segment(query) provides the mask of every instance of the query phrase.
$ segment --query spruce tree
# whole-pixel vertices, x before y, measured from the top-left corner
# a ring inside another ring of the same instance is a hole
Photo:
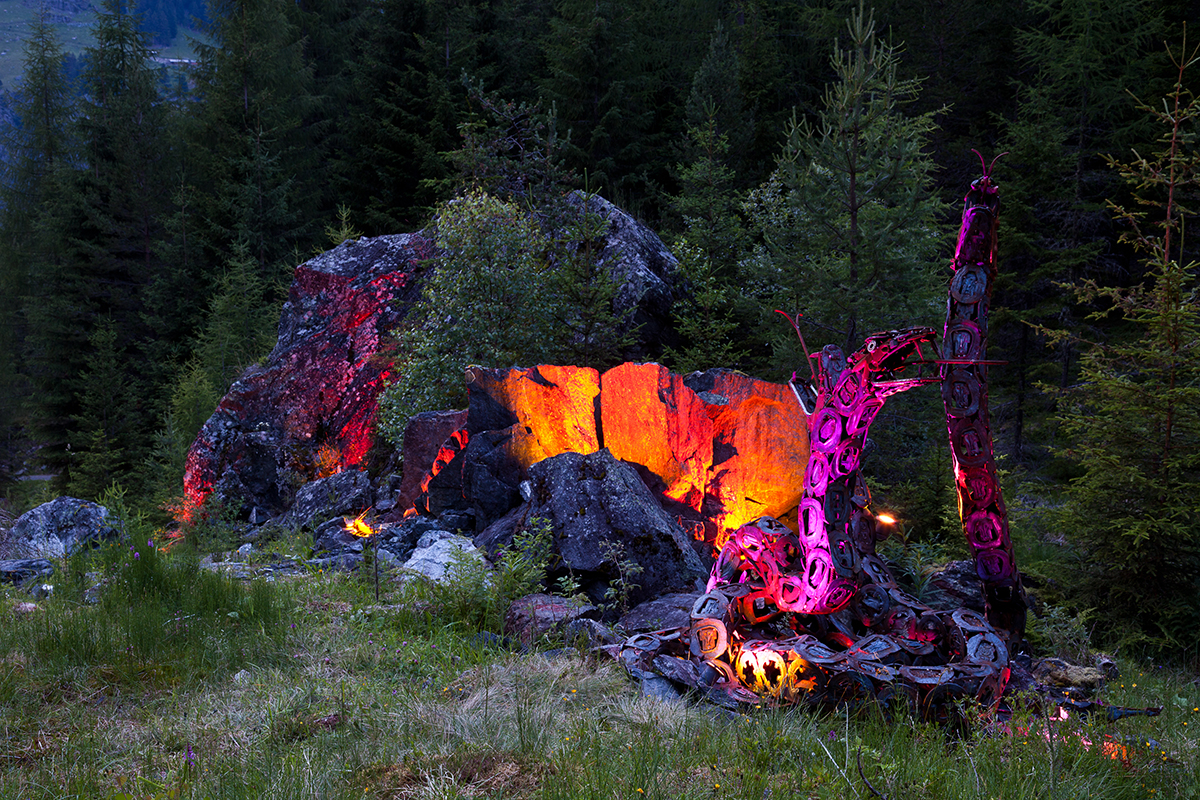
[[[1010,450],[1018,460],[1044,455],[1027,443],[1053,439],[1048,410],[1054,402],[1037,391],[1039,385],[1067,386],[1076,378],[1078,351],[1072,339],[1059,339],[1053,361],[1041,355],[1045,342],[1034,326],[1084,328],[1083,321],[1074,314],[1072,297],[1060,287],[1088,277],[1108,283],[1137,281],[1141,267],[1112,244],[1114,236],[1104,201],[1126,190],[1104,163],[1103,152],[1120,152],[1151,135],[1146,115],[1139,114],[1128,89],[1156,83],[1162,54],[1155,51],[1164,27],[1161,7],[1149,1],[1103,4],[1070,0],[1039,0],[1027,6],[1033,23],[1014,32],[1015,52],[1024,66],[1016,82],[1016,112],[1004,121],[999,149],[1009,153],[996,164],[1003,189],[1003,234],[1000,241],[1001,268],[994,301],[996,354],[1010,363],[995,374],[997,390],[1012,397],[1010,419],[1005,425]]]
[[[152,333],[145,324],[142,292],[159,266],[155,249],[167,203],[159,169],[170,150],[164,138],[165,113],[157,92],[157,75],[150,65],[147,41],[130,6],[118,0],[106,0],[97,18],[83,76],[81,107],[75,131],[79,145],[79,162],[55,170],[59,184],[53,199],[44,204],[41,222],[54,242],[56,256],[41,263],[27,303],[29,370],[35,391],[31,399],[35,426],[43,440],[43,453],[50,465],[62,467],[69,486],[77,483],[70,470],[85,468],[112,479],[108,469],[128,470],[148,441],[149,420],[153,418],[152,402],[135,395],[126,396],[131,406],[106,412],[135,419],[119,442],[130,450],[100,471],[94,459],[66,458],[65,446],[101,454],[115,439],[108,434],[95,441],[79,440],[93,386],[87,377],[100,344],[130,361],[122,367],[126,384],[138,384],[142,395],[154,396],[156,387],[169,375],[156,364],[133,356]]]
[[[79,413],[73,416],[74,425],[70,437],[70,463],[68,489],[73,495],[95,500],[115,482],[119,482],[131,472],[145,444],[145,437],[139,428],[142,422],[137,411],[137,391],[129,373],[122,363],[128,360],[119,350],[116,327],[112,320],[103,320],[97,325],[88,341],[90,352],[78,380]]]
[[[72,132],[72,94],[65,70],[65,55],[49,23],[44,7],[32,20],[30,34],[23,44],[23,79],[16,92],[6,93],[6,102],[12,113],[11,121],[0,129],[0,252],[0,296],[6,299],[0,306],[0,431],[5,432],[5,441],[12,441],[14,428],[24,416],[24,404],[30,393],[25,347],[29,327],[22,306],[36,279],[43,277],[46,265],[55,261],[60,244],[58,233],[47,224],[46,205],[54,201],[60,186],[61,173],[74,159]]]
[[[1195,620],[1200,611],[1200,536],[1194,523],[1200,513],[1200,363],[1196,351],[1200,336],[1199,262],[1180,263],[1185,221],[1196,216],[1182,201],[1200,188],[1200,157],[1193,132],[1200,117],[1200,102],[1185,88],[1186,67],[1195,66],[1200,50],[1186,51],[1186,42],[1175,60],[1178,80],[1162,104],[1142,105],[1142,111],[1159,123],[1162,134],[1152,155],[1109,161],[1135,190],[1136,206],[1109,205],[1125,228],[1122,239],[1146,255],[1147,280],[1133,288],[1105,287],[1086,279],[1074,290],[1079,301],[1102,305],[1092,318],[1116,318],[1123,323],[1109,342],[1083,342],[1080,382],[1065,395],[1059,416],[1069,440],[1063,454],[1079,463],[1084,474],[1071,484],[1062,523],[1076,549],[1075,589],[1080,607],[1102,608],[1100,633],[1111,643],[1135,643],[1178,652],[1195,644]]]
[[[189,156],[195,181],[195,247],[210,268],[226,262],[239,242],[256,261],[262,278],[273,284],[290,270],[296,250],[307,252],[320,233],[316,225],[319,189],[314,152],[302,121],[313,103],[311,66],[304,58],[304,43],[296,23],[296,5],[277,0],[219,0],[209,6],[209,21],[204,30],[211,43],[198,46],[200,59]]]
[[[941,286],[934,258],[944,238],[936,222],[943,205],[932,193],[933,164],[922,151],[935,124],[930,113],[906,117],[902,108],[918,94],[919,82],[898,78],[899,48],[877,41],[872,17],[861,6],[848,23],[849,43],[835,48],[832,63],[838,79],[827,87],[817,124],[794,118],[777,170],[748,203],[762,246],[754,267],[752,287],[766,310],[778,308],[802,314],[812,345],[832,341],[850,352],[871,332],[936,320]],[[771,320],[777,362],[794,365],[804,362],[790,330],[781,331],[777,320]]]

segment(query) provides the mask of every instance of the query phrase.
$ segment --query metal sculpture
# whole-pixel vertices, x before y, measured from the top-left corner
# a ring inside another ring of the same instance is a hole
[[[1025,629],[1025,596],[1015,566],[1004,505],[996,475],[987,407],[987,325],[991,288],[994,281],[998,192],[987,168],[966,194],[949,295],[941,358],[926,358],[936,331],[927,327],[873,334],[849,359],[834,345],[815,353],[814,386],[795,391],[808,416],[810,452],[798,514],[798,536],[774,518],[765,517],[737,529],[719,553],[704,595],[694,604],[689,627],[635,636],[625,643],[621,656],[632,674],[658,673],[706,693],[715,702],[730,705],[771,701],[819,706],[874,700],[902,703],[924,719],[945,720],[955,716],[956,702],[970,697],[986,708],[998,705],[1010,676],[1009,655]],[[874,550],[881,529],[858,466],[867,430],[889,396],[929,383],[941,383],[964,533],[973,550],[985,600],[985,616],[965,608],[938,612],[902,590]],[[1074,701],[1073,709],[1085,712],[1109,708],[1089,701]]]

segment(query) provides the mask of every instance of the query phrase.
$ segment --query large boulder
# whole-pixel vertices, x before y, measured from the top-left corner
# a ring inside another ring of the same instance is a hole
[[[520,503],[519,488],[534,464],[563,452],[590,454],[605,446],[616,459],[631,464],[674,516],[688,522],[693,536],[719,547],[727,533],[761,516],[773,516],[794,526],[809,449],[806,417],[791,388],[723,368],[681,376],[656,363],[626,363],[599,374],[581,367],[473,368],[467,370],[469,405],[465,430],[470,442],[451,457],[432,484],[425,510],[436,515],[450,508],[469,509],[474,515],[477,530],[483,532]]]
[[[621,561],[635,562],[642,572],[628,578],[625,601],[631,606],[669,591],[694,591],[703,583],[708,571],[691,540],[675,520],[662,509],[657,498],[649,491],[633,467],[616,460],[606,449],[590,454],[564,453],[538,463],[529,470],[533,493],[527,518],[543,517],[552,525],[555,550],[561,560],[560,567],[572,571],[593,600],[604,600],[604,589],[622,580]]]
[[[214,491],[224,502],[249,514],[257,508],[273,514],[283,510],[291,499],[291,486],[330,471],[363,466],[371,444],[378,397],[388,377],[388,361],[379,354],[387,334],[393,330],[420,292],[413,278],[420,263],[435,253],[432,241],[420,233],[351,240],[298,266],[281,316],[277,343],[263,366],[250,368],[226,394],[190,449],[185,468],[185,493],[189,506],[198,506]]]
[[[604,264],[619,287],[613,301],[614,311],[623,316],[628,328],[638,330],[638,341],[624,356],[630,360],[659,357],[663,346],[675,344],[675,334],[671,316],[672,307],[679,294],[678,262],[655,233],[618,207],[595,194],[588,195],[577,191],[568,195],[567,202],[599,216],[608,224],[604,240],[599,248],[598,262]]]
[[[466,426],[467,410],[450,410],[425,412],[414,415],[408,420],[403,436],[403,463],[402,480],[396,506],[402,510],[413,507],[423,490],[421,484],[438,455],[443,445],[452,434]]]
[[[22,515],[10,529],[4,555],[21,559],[58,558],[72,555],[80,549],[120,535],[120,529],[115,521],[110,519],[108,509],[93,502],[63,496],[41,505]]]

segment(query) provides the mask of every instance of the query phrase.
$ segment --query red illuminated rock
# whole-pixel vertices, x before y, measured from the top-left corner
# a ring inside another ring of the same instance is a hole
[[[418,295],[412,278],[419,263],[433,254],[432,242],[419,233],[349,241],[297,267],[281,317],[278,342],[264,366],[249,369],[225,396],[189,451],[185,473],[185,498],[190,508],[198,505],[214,490],[227,502],[247,510],[257,507],[273,512],[283,510],[294,482],[312,478],[321,447],[333,454],[336,467],[361,466],[369,450],[379,394],[387,377],[387,359],[380,356],[382,339],[401,319],[405,309]]]

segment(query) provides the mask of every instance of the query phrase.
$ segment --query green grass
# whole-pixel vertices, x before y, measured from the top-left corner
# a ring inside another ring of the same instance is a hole
[[[617,663],[578,651],[517,655],[483,645],[460,586],[444,592],[387,580],[379,603],[369,582],[356,576],[323,573],[248,585],[196,569],[197,553],[162,554],[138,541],[105,548],[60,566],[56,594],[30,613],[13,610],[28,598],[10,587],[0,602],[0,798],[468,798],[856,798],[957,798],[1198,797],[1200,689],[1193,674],[1123,662],[1124,679],[1106,689],[1104,699],[1117,704],[1167,706],[1161,717],[1090,726],[1071,721],[1056,723],[1051,737],[1040,718],[1019,719],[1004,727],[976,719],[970,739],[955,739],[939,728],[902,719],[888,725],[874,712],[820,715],[765,707],[743,717],[704,705],[668,704],[642,697]],[[1128,737],[1129,767],[1082,740],[1103,743],[1107,735]],[[83,604],[81,574],[102,571],[107,587],[96,605]]]

